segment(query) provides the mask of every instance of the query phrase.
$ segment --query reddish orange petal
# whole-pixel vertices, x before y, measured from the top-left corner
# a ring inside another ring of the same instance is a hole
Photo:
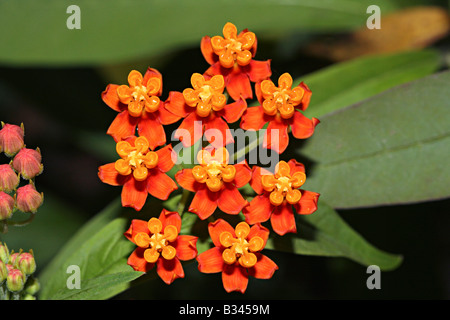
[[[246,208],[244,208],[243,213],[246,219],[249,224],[261,223],[267,221],[270,217],[274,209],[274,207],[270,202],[268,194],[262,194],[264,195],[259,195],[253,198],[252,200]]]
[[[144,272],[148,272],[153,268],[154,264],[152,263],[148,263],[144,258],[144,251],[147,249],[138,247],[133,252],[129,257],[127,261],[127,264],[131,266],[134,270]]]
[[[130,116],[127,110],[125,110],[118,114],[113,121],[107,131],[107,134],[113,137],[116,142],[121,140],[123,138],[130,136],[135,135],[136,127],[138,122],[140,118],[137,118]]]
[[[220,234],[223,232],[228,232],[234,236],[235,236],[235,232],[233,227],[226,221],[222,219],[219,219],[215,221],[208,224],[208,231],[213,242],[216,247],[220,247],[222,246],[220,242]]]
[[[259,253],[256,253],[257,258],[257,262],[254,267],[250,268],[249,271],[249,275],[259,279],[270,279],[273,275],[276,270],[278,270],[278,266],[269,258],[266,256]]]
[[[197,262],[198,260],[198,268],[200,272],[205,273],[215,273],[222,272],[224,263],[222,256],[222,251],[219,247],[215,247],[205,251],[196,257]]]
[[[280,154],[284,152],[288,145],[289,141],[289,137],[287,131],[288,127],[285,123],[274,120],[270,122],[265,133],[263,143],[263,147],[268,148],[266,149],[271,149]]]
[[[115,168],[115,164],[114,163],[110,163],[99,167],[98,175],[101,181],[105,183],[110,185],[115,186],[123,185],[126,181],[126,180],[130,178],[129,176],[124,176],[119,174]]]
[[[149,234],[148,226],[148,222],[143,220],[135,219],[134,218],[131,222],[129,229],[124,233],[125,237],[132,242],[136,244],[134,241],[134,236],[135,238],[136,234],[141,233],[141,232]]]
[[[167,260],[163,258],[159,258],[157,262],[156,261],[157,267],[157,272],[160,277],[166,284],[170,284],[175,280],[179,278],[184,278],[184,271],[182,267],[181,263],[178,258],[174,257],[176,258],[169,260]]]
[[[305,173],[305,166],[301,163],[294,159],[292,159],[288,161],[288,165],[290,166],[290,174],[291,176],[295,174],[297,172],[301,172]]]
[[[170,211],[166,210],[168,209],[163,209],[160,214],[159,219],[162,223],[163,231],[166,226],[171,225],[175,226],[177,229],[179,233],[181,229],[181,218],[178,212]]]
[[[198,215],[201,220],[203,220],[207,218],[213,214],[217,207],[217,193],[209,191],[210,190],[205,187],[197,191],[189,207],[189,211]]]
[[[299,214],[310,214],[316,211],[317,209],[317,204],[320,194],[315,192],[303,190],[300,190],[302,194],[302,197],[301,197],[299,202],[295,205],[296,212]]]
[[[106,88],[102,93],[101,95],[102,99],[109,107],[118,112],[122,112],[127,107],[126,105],[121,103],[118,97],[117,92],[117,88],[120,86],[113,84],[109,84]]]
[[[253,166],[252,171],[252,177],[250,181],[250,184],[254,191],[258,194],[262,194],[264,191],[261,181],[261,176],[265,174],[272,174],[272,173],[268,171],[268,170],[257,166]]]
[[[182,122],[176,131],[174,135],[175,139],[179,139],[182,143],[184,147],[189,147],[202,138],[203,132],[203,124],[202,119],[199,119],[194,111],[186,117]]]
[[[206,61],[211,65],[218,61],[217,55],[214,53],[211,44],[211,39],[209,36],[205,36],[201,39],[201,43],[200,46],[201,52]]]
[[[173,150],[172,146],[170,144],[166,146],[156,151],[156,152],[158,156],[158,167],[161,171],[166,172],[172,169],[177,159],[177,155],[176,154]]]
[[[242,196],[239,191],[235,186],[230,183],[225,183],[223,189],[219,192],[221,193],[217,200],[217,204],[220,210],[229,214],[237,214],[249,203]]]
[[[250,229],[250,231],[247,237],[247,239],[251,239],[252,237],[257,236],[263,239],[264,243],[263,247],[265,247],[267,241],[270,233],[268,229],[258,223],[259,224],[254,224]]]
[[[165,102],[164,104],[164,108],[173,114],[184,118],[194,110],[192,108],[186,105],[184,97],[182,93],[180,92],[175,91],[171,91],[168,98]]]
[[[302,102],[295,108],[299,108],[304,111],[305,110],[306,110],[310,102],[311,97],[312,93],[308,86],[304,83],[302,81],[298,86],[304,89],[304,94],[302,100]]]
[[[160,106],[158,110],[154,112],[155,115],[159,120],[161,124],[166,125],[172,124],[176,122],[181,119],[181,116],[176,115],[169,111],[165,108],[165,102],[161,102]]]
[[[139,136],[143,136],[147,138],[151,150],[154,150],[156,147],[164,145],[166,142],[166,137],[164,129],[159,120],[155,118],[152,114],[145,113],[142,117],[138,125]]]
[[[271,61],[270,59],[266,61],[257,61],[252,59],[250,63],[245,68],[246,71],[251,81],[256,83],[270,78],[272,74],[270,63],[271,65]]]
[[[194,177],[192,174],[192,169],[182,169],[175,174],[175,178],[178,184],[184,189],[188,190],[192,192],[196,192],[198,190],[199,186]]]
[[[271,216],[271,224],[273,229],[276,233],[280,235],[284,235],[287,233],[296,233],[296,224],[294,215],[292,209],[292,205],[286,202],[276,207]]]
[[[161,85],[162,83],[162,77],[161,73],[157,70],[149,67],[144,75],[142,83],[145,86],[147,86],[148,80],[151,78],[158,78],[160,81],[161,79]],[[162,91],[162,84],[161,87],[159,91],[156,95],[159,96],[161,95]]]
[[[127,207],[133,207],[136,211],[140,211],[144,205],[147,198],[146,181],[138,181],[132,178],[125,183],[123,187],[121,196],[122,202],[122,206]]]
[[[147,191],[153,196],[159,199],[163,200],[167,200],[169,196],[174,190],[178,189],[178,186],[176,184],[168,175],[157,168],[149,170],[149,176],[147,179]]]
[[[272,117],[267,116],[260,105],[256,107],[247,108],[241,118],[240,127],[245,130],[257,130],[255,131],[262,129],[263,127]]]
[[[319,122],[319,120],[315,118],[310,119],[305,116],[300,112],[299,111],[295,111],[291,123],[292,133],[295,138],[300,139],[305,139],[310,137],[314,132],[315,127]]]
[[[248,283],[248,275],[246,269],[242,268],[239,264],[234,264],[230,265],[224,264],[222,275],[222,280],[224,287],[227,292],[239,291],[243,294],[246,290]]]
[[[245,100],[239,99],[239,100],[233,103],[229,104],[224,107],[224,109],[219,112],[228,123],[233,123],[239,120],[247,108],[247,104]]]
[[[205,138],[210,142],[213,147],[218,148],[222,147],[230,143],[234,143],[234,139],[227,123],[220,117],[213,117],[204,122],[205,132]]]
[[[238,71],[231,72],[226,79],[226,87],[227,91],[232,99],[236,101],[240,99],[253,99],[253,94],[249,78],[247,74],[241,71],[240,66]]]
[[[177,242],[172,243],[172,244],[176,250],[176,254],[179,259],[183,261],[194,259],[197,255],[198,253],[196,247],[196,243],[198,239],[197,237],[193,236],[183,235],[179,235],[176,241]]]
[[[252,171],[248,165],[246,161],[244,163],[240,163],[235,165],[234,166],[236,170],[236,174],[235,176],[234,183],[237,188],[241,188],[242,187],[248,183],[252,177]]]

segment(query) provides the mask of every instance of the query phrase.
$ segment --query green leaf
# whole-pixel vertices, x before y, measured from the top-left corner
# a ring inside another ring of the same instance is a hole
[[[310,215],[297,216],[297,234],[294,235],[288,234],[282,237],[279,236],[271,237],[266,246],[267,249],[271,249],[299,254],[308,255],[334,257],[344,257],[366,266],[371,265],[376,265],[385,271],[392,270],[398,267],[402,260],[401,256],[384,252],[373,246],[354,230],[328,205],[324,201],[319,200],[317,211]]]
[[[119,198],[90,221],[73,237],[52,261],[39,277],[42,287],[40,294],[40,299],[59,299],[68,298],[73,299],[77,298],[90,299],[107,299],[128,288],[130,281],[139,277],[142,273],[133,271],[126,263],[127,258],[135,246],[122,235],[129,223],[128,219],[119,216],[123,211]],[[71,274],[67,272],[69,266],[75,265],[80,268],[81,289],[68,289],[67,281]]]
[[[285,1],[273,0],[258,1],[254,0],[224,1],[197,0],[195,1],[183,0],[162,1],[158,0],[135,0],[123,1],[79,0],[75,3],[80,9],[80,21],[81,29],[68,29],[66,20],[71,20],[74,12],[66,10],[73,2],[57,0],[47,0],[43,6],[39,1],[29,0],[0,2],[0,37],[5,44],[0,51],[0,62],[4,64],[29,65],[45,64],[52,65],[81,65],[114,63],[154,55],[160,55],[171,50],[194,45],[199,47],[202,36],[220,35],[225,22],[232,21],[240,30],[247,28],[255,32],[260,39],[267,40],[276,36],[284,36],[295,31],[309,32],[316,31],[340,32],[365,25],[367,17],[366,9],[373,1],[366,0],[330,0],[322,3],[312,0]],[[403,1],[379,0],[376,4],[383,8],[383,15],[405,5]],[[22,17],[27,17],[25,23]]]
[[[295,81],[294,86],[302,81],[306,83],[312,91],[311,101],[309,107],[304,113],[306,116],[319,118],[323,115],[340,109],[361,101],[393,87],[407,82],[421,78],[436,71],[440,64],[440,54],[435,50],[427,50],[407,52],[392,54],[380,55],[358,58],[347,62],[339,63],[305,76]]]
[[[334,208],[347,208],[426,201],[449,197],[450,171],[447,161],[450,157],[450,126],[450,115],[449,110],[450,92],[448,88],[450,81],[450,72],[446,71],[417,80],[394,88],[365,101],[323,116],[314,134],[297,152],[314,163],[308,169],[305,189],[321,193],[323,199]]]

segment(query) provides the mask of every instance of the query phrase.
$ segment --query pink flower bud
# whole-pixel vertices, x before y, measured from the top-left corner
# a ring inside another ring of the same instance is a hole
[[[0,152],[4,152],[7,156],[11,157],[24,147],[24,132],[23,125],[19,126],[15,125],[5,124],[2,121],[2,128],[0,131]]]
[[[29,253],[25,252],[19,255],[17,261],[17,265],[20,270],[26,275],[30,275],[34,273],[36,269],[36,263],[33,255],[30,251]]]
[[[11,216],[14,210],[14,198],[8,194],[2,191],[0,193],[0,221],[2,220],[9,219]]]
[[[19,152],[14,158],[13,163],[13,167],[16,171],[20,173],[24,179],[31,179],[40,174],[43,170],[43,166],[41,163],[42,157],[39,148],[35,150],[26,148],[22,148]]]
[[[16,207],[21,211],[27,213],[35,213],[40,206],[43,202],[43,193],[37,192],[33,184],[28,184],[17,189],[16,196]]]
[[[9,251],[7,245],[5,243],[1,243],[0,241],[0,260],[6,263],[9,261]]]
[[[19,177],[13,169],[9,164],[3,164],[1,165],[0,166],[0,191],[10,192],[16,189],[20,181]]]
[[[26,278],[24,274],[20,270],[16,269],[11,269],[8,274],[6,281],[7,287],[9,291],[13,292],[17,292],[21,291],[24,287],[25,282]]]

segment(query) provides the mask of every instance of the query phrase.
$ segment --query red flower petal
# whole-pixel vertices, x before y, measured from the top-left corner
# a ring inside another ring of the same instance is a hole
[[[240,127],[245,130],[254,130],[258,131],[258,130],[262,129],[265,124],[266,123],[272,119],[272,117],[267,116],[263,110],[261,106],[259,106],[255,107],[247,108],[241,118]]]
[[[305,110],[306,110],[310,102],[311,97],[312,93],[308,86],[303,82],[301,82],[298,86],[304,89],[304,94],[301,103],[297,107],[304,111]]]
[[[131,222],[129,229],[124,233],[124,235],[127,239],[136,244],[134,241],[134,237],[139,233],[143,232],[149,234],[148,223],[147,221],[137,219],[133,219]]]
[[[120,86],[113,84],[109,84],[106,88],[102,93],[101,95],[102,99],[109,107],[118,112],[122,112],[123,110],[127,108],[127,106],[126,105],[121,103],[118,97],[117,92],[117,88]]]
[[[175,178],[178,184],[184,189],[188,190],[192,192],[196,192],[199,189],[200,185],[195,179],[193,175],[192,174],[192,169],[182,169],[175,174]]]
[[[276,270],[278,270],[278,266],[269,258],[266,256],[259,253],[255,253],[258,259],[257,262],[254,267],[250,268],[249,269],[249,275],[259,279],[270,279],[273,275]]]
[[[264,243],[263,247],[265,247],[266,244],[270,233],[268,229],[259,224],[254,224],[250,229],[250,231],[247,237],[247,239],[251,239],[255,236],[261,237],[259,238],[263,239]]]
[[[292,132],[294,137],[298,139],[305,139],[310,137],[314,132],[315,126],[320,122],[318,119],[314,118],[310,119],[305,116],[300,112],[299,111],[295,111],[291,123]]]
[[[147,138],[151,150],[154,150],[156,147],[164,145],[166,142],[166,137],[165,132],[163,127],[157,118],[153,114],[145,113],[141,116],[141,120],[138,124],[138,128],[139,136],[143,136]]]
[[[264,191],[261,181],[261,175],[268,171],[262,168],[257,166],[253,166],[252,171],[252,177],[250,181],[250,185],[257,194],[262,194]]]
[[[176,249],[176,255],[180,260],[184,261],[194,259],[197,255],[198,253],[196,247],[196,243],[198,239],[197,237],[193,236],[184,235],[180,235],[175,242],[174,242],[170,244]]]
[[[193,112],[186,117],[182,122],[176,131],[174,135],[175,139],[179,139],[182,143],[184,147],[189,147],[202,138],[203,132],[203,123],[201,119],[197,116],[195,112]]]
[[[243,213],[246,219],[247,223],[251,224],[260,223],[267,221],[270,217],[274,209],[274,207],[270,202],[268,194],[262,194],[264,195],[259,195],[253,198],[252,200],[246,208],[244,208]]]
[[[271,65],[271,61],[270,59],[266,61],[257,61],[252,59],[248,65],[244,67],[251,81],[256,83],[270,78],[272,74],[270,63]]]
[[[149,79],[152,78],[157,78],[161,80],[161,85],[162,83],[162,77],[161,73],[157,70],[149,67],[143,77],[143,79],[142,83],[145,87],[147,84]],[[160,96],[162,92],[162,84],[159,92],[155,95]]]
[[[224,188],[220,191],[220,195],[217,200],[217,204],[220,210],[229,214],[238,214],[248,203],[248,201],[244,199],[237,188],[233,184],[229,183],[225,183]]]
[[[181,218],[178,212],[169,211],[165,209],[163,209],[160,214],[159,219],[161,221],[163,231],[166,226],[171,225],[175,226],[177,229],[179,233],[181,229]]]
[[[240,99],[253,99],[253,94],[251,86],[249,77],[245,72],[241,71],[240,67],[227,75],[226,80],[226,88],[228,93],[233,100],[237,101]]]
[[[158,168],[163,172],[167,172],[172,169],[177,159],[176,154],[173,150],[172,145],[168,145],[164,147],[156,151],[156,152],[158,156]]]
[[[184,271],[182,267],[182,265],[178,258],[174,258],[170,260],[167,260],[161,257],[156,261],[157,267],[157,272],[160,277],[166,284],[170,284],[175,280],[179,278],[184,278]]]
[[[295,174],[297,172],[301,172],[305,173],[305,166],[301,163],[294,159],[292,159],[288,161],[288,165],[290,166],[290,174],[291,176]]]
[[[218,148],[222,147],[230,143],[234,143],[234,139],[228,125],[222,118],[218,117],[213,117],[211,120],[210,118],[204,122],[205,132],[204,130],[205,137],[211,144],[213,147]]]
[[[148,193],[146,187],[146,181],[138,181],[133,178],[129,178],[125,184],[124,184],[121,195],[122,202],[122,206],[127,207],[133,207],[136,211],[140,211],[144,205],[147,198]]]
[[[148,272],[153,268],[154,264],[152,263],[148,263],[144,258],[144,251],[147,249],[138,247],[133,252],[129,257],[127,261],[127,264],[131,266],[135,271]]]
[[[226,221],[222,219],[219,219],[215,221],[208,224],[208,231],[213,242],[216,247],[222,247],[221,243],[220,242],[220,234],[223,232],[228,232],[234,236],[235,236],[235,231],[233,227]]]
[[[116,142],[121,140],[123,138],[130,136],[135,135],[136,127],[138,122],[140,118],[137,118],[130,116],[127,110],[125,110],[118,114],[113,121],[107,131],[107,134],[113,137]]]
[[[110,163],[99,167],[98,175],[101,181],[105,183],[110,185],[115,186],[123,185],[130,176],[124,176],[119,174],[115,168],[115,163]]]
[[[318,199],[320,195],[319,193],[303,190],[300,190],[302,194],[302,197],[301,197],[299,202],[295,205],[296,212],[299,214],[310,214],[316,211],[317,209],[317,205]]]
[[[153,196],[159,199],[163,200],[167,200],[171,192],[179,188],[176,184],[167,174],[163,172],[159,169],[155,168],[156,169],[149,170],[149,176],[147,179],[147,191]]]
[[[186,105],[184,97],[182,93],[180,92],[175,91],[171,91],[167,100],[165,101],[164,106],[165,109],[173,114],[184,118],[185,117],[193,111],[193,108],[192,108],[187,105]]]
[[[234,264],[230,265],[224,264],[222,275],[222,280],[224,287],[227,292],[239,291],[243,294],[246,290],[248,283],[248,275],[246,269],[242,268],[239,264]]]
[[[207,218],[213,214],[217,207],[217,192],[212,192],[205,187],[197,191],[189,207],[189,211],[198,215],[201,220],[203,220]]]
[[[233,123],[239,120],[247,108],[247,104],[245,100],[239,99],[239,100],[233,103],[226,105],[220,112],[216,112],[219,114],[229,123]]]
[[[289,233],[296,233],[296,224],[294,215],[292,209],[292,205],[286,202],[276,207],[271,216],[271,224],[273,229],[277,234],[282,235]]]
[[[223,267],[224,263],[222,256],[222,251],[219,247],[215,247],[205,251],[196,257],[197,262],[198,260],[198,268],[200,272],[205,273],[215,273],[222,272]]]
[[[266,149],[271,149],[280,154],[284,152],[287,147],[289,142],[289,138],[287,130],[288,129],[288,125],[281,121],[273,120],[275,121],[270,121],[264,136],[263,145]],[[273,139],[272,137],[273,134]]]
[[[217,55],[214,53],[211,44],[211,39],[209,36],[205,36],[201,39],[201,43],[200,46],[201,52],[206,61],[211,65],[218,61]]]
[[[251,180],[252,176],[252,171],[248,165],[246,161],[243,163],[241,163],[234,165],[235,170],[236,168],[236,173],[234,181],[235,187],[240,188],[246,185]]]
[[[181,119],[181,116],[176,115],[169,111],[165,108],[165,103],[163,102],[162,101],[158,110],[154,112],[155,115],[159,120],[161,124],[166,125],[172,124],[176,122]]]

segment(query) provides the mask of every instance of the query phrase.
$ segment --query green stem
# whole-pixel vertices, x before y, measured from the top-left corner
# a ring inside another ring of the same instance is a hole
[[[190,193],[190,191],[186,189],[183,189],[183,191],[182,196],[178,205],[178,207],[177,211],[180,215],[181,216],[183,215],[185,207],[186,207],[186,203],[189,197]]]
[[[22,221],[11,221],[7,222],[8,225],[15,226],[23,226],[27,225],[32,222],[35,216],[35,213],[31,213],[30,217],[26,220]]]

